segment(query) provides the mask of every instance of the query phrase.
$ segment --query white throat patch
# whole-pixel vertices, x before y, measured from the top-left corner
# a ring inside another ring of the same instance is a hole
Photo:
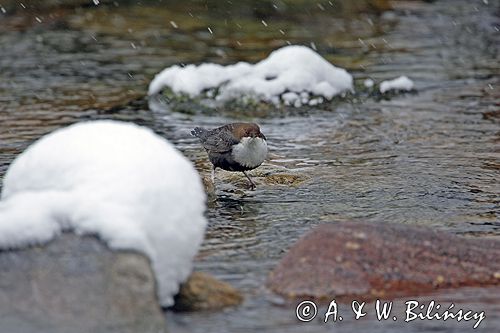
[[[263,163],[267,155],[268,150],[266,140],[259,138],[243,137],[240,142],[233,147],[232,155],[235,161],[244,166],[250,168],[255,168]]]

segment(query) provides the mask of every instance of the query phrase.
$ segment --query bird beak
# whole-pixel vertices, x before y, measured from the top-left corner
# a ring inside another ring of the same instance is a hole
[[[263,139],[267,141],[267,138],[263,135],[265,134],[260,133],[259,132],[258,137]]]

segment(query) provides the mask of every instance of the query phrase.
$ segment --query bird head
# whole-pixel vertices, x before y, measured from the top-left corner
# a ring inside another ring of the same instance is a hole
[[[264,140],[267,140],[264,134],[263,133],[262,134],[258,125],[254,123],[237,123],[239,124],[235,124],[233,131],[236,137],[241,140],[241,139],[245,137],[254,138],[260,138]]]

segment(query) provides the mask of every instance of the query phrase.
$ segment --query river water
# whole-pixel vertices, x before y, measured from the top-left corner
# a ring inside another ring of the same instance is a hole
[[[473,324],[432,321],[376,323],[371,319],[325,324],[317,320],[311,323],[298,323],[294,308],[268,292],[264,286],[267,275],[293,242],[315,225],[344,220],[401,223],[428,226],[472,237],[498,237],[500,233],[500,122],[499,1],[448,1],[428,2],[397,2],[394,10],[379,15],[364,13],[346,17],[333,14],[335,8],[326,3],[312,3],[301,13],[266,18],[264,25],[259,17],[231,13],[231,4],[212,12],[207,7],[191,5],[165,6],[146,3],[80,9],[26,10],[0,18],[0,178],[14,157],[40,136],[62,126],[88,119],[113,119],[131,121],[150,127],[171,141],[199,166],[207,157],[189,131],[194,126],[214,127],[235,120],[251,120],[259,123],[268,140],[272,158],[265,164],[282,167],[302,178],[302,182],[293,186],[264,184],[252,192],[222,186],[215,201],[208,207],[209,228],[194,269],[208,272],[240,289],[246,298],[240,307],[213,313],[166,313],[170,332],[356,332],[363,330],[390,332],[431,330],[438,332],[470,331]],[[334,102],[327,108],[257,112],[172,112],[144,98],[151,77],[165,67],[177,63],[257,61],[287,42],[315,47],[328,60],[352,73],[358,86],[367,78],[377,81],[408,75],[416,84],[416,92],[384,98],[366,94]],[[479,330],[494,332],[500,325],[500,290],[493,288],[443,292],[432,297],[447,304],[454,301],[466,308],[488,311],[486,318]]]

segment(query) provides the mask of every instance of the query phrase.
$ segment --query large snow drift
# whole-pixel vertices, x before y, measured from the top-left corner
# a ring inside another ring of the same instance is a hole
[[[271,53],[269,57],[255,64],[251,64],[244,62],[226,66],[208,63],[197,66],[192,64],[182,67],[176,65],[165,69],[154,78],[149,87],[149,95],[156,94],[166,87],[170,88],[175,94],[186,94],[192,97],[198,96],[205,90],[218,88],[216,99],[223,101],[249,95],[264,101],[277,104],[281,102],[298,106],[311,102],[317,103],[319,98],[330,99],[334,96],[353,88],[353,77],[343,69],[335,67],[310,48],[303,46],[286,46]],[[281,95],[288,93],[285,98]]]
[[[65,230],[72,230],[79,234],[98,234],[112,249],[135,249],[149,256],[157,278],[159,299],[163,307],[173,304],[173,295],[178,291],[179,283],[185,280],[191,271],[192,260],[203,238],[206,222],[203,215],[205,208],[205,195],[199,176],[191,163],[168,142],[147,129],[133,124],[109,121],[97,121],[77,124],[51,133],[32,145],[13,162],[6,174],[0,204],[0,248],[15,248],[30,244],[47,242]]]

